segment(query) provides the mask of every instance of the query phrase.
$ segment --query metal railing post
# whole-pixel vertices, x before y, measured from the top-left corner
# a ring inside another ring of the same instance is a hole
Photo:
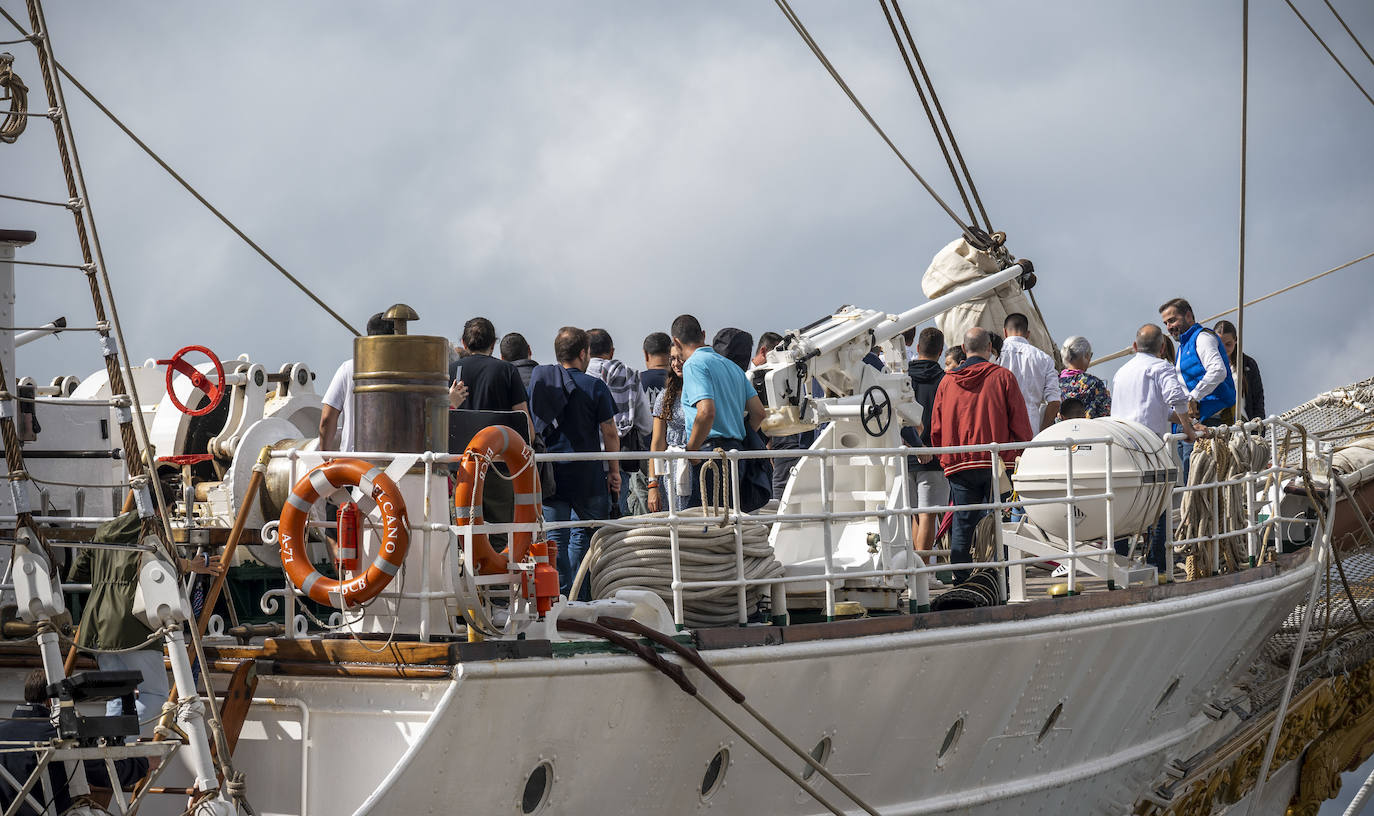
[[[994,561],[1006,560],[1006,552],[1004,542],[1004,533],[1002,525],[1002,515],[1003,507],[1000,490],[1000,481],[997,476],[1002,446],[1000,443],[993,443],[990,450],[990,472],[992,476],[990,483],[991,502],[994,506],[992,512],[994,520]],[[1009,597],[1008,593],[1006,568],[998,568],[997,572],[999,591],[1003,602]],[[1000,465],[1005,468],[1004,463]]]
[[[428,642],[430,638],[430,601],[427,599],[431,589],[431,570],[429,565],[431,550],[431,496],[430,491],[432,482],[434,453],[427,451],[422,457],[424,463],[423,498],[423,532],[421,538],[421,593],[427,597],[420,602],[419,638],[421,642]],[[400,615],[402,599],[398,598],[396,602],[396,613]]]
[[[1246,503],[1248,566],[1252,568],[1258,564],[1259,542],[1259,530],[1253,523],[1256,517],[1255,476],[1253,470],[1248,475],[1245,483]]]
[[[1105,448],[1105,466],[1104,483],[1106,522],[1106,537],[1104,543],[1105,557],[1107,561],[1108,589],[1113,589],[1116,583],[1115,579],[1116,561],[1115,532],[1112,478],[1114,467],[1114,445],[1109,441]],[[1129,561],[1124,571],[1122,585],[1129,585]],[[1132,548],[1128,547],[1128,559]]]
[[[926,566],[925,560],[918,550],[915,529],[919,522],[920,515],[913,506],[911,498],[911,480],[909,468],[909,454],[904,451],[899,458],[900,487],[899,494],[902,510],[906,513],[899,519],[899,525],[904,525],[910,542],[908,564],[909,568],[913,562],[922,567]],[[908,595],[908,614],[929,610],[929,589],[926,574],[907,571],[905,578]]]
[[[1066,473],[1066,526],[1069,562],[1067,589],[1067,594],[1071,596],[1076,594],[1077,588],[1076,574],[1078,563],[1076,555],[1076,521],[1075,514],[1076,506],[1075,501],[1073,455],[1075,443],[1072,439],[1065,439]]]
[[[1212,496],[1211,511],[1213,530],[1210,543],[1212,567],[1211,575],[1220,575],[1220,537],[1221,529],[1220,514],[1221,488],[1214,485],[1211,489]],[[1213,443],[1217,441],[1214,436]],[[1219,472],[1215,478],[1219,478]],[[1213,453],[1215,457],[1215,447]]]
[[[731,504],[733,508],[736,577],[739,582],[737,589],[738,623],[742,626],[747,625],[748,621],[747,591],[743,549],[743,538],[739,483],[739,461],[736,451],[725,451],[730,481]],[[726,507],[726,512],[730,514],[730,509]]]
[[[835,620],[835,592],[833,568],[833,540],[832,519],[828,517],[833,513],[833,466],[831,450],[827,449],[822,453],[821,472],[821,491],[822,511],[827,517],[822,524],[823,550],[825,569],[825,614],[828,621]]]
[[[671,563],[674,623],[679,630],[685,628],[682,579],[681,575],[680,538],[678,522],[680,518],[677,505],[676,480],[674,473],[674,459],[668,459],[667,487],[661,487],[665,483],[660,480],[660,487],[667,498]],[[680,460],[683,466],[690,468],[692,464],[684,457]]]
[[[295,639],[295,618],[296,612],[295,587],[288,578],[284,582],[285,593],[283,606],[284,610],[284,634],[287,639]],[[288,453],[289,467],[289,484],[295,486],[298,481],[298,467],[299,451],[292,447]]]
[[[1281,484],[1283,475],[1280,471],[1276,471],[1271,474],[1269,482],[1271,509],[1270,518],[1267,522],[1273,532],[1272,538],[1275,552],[1282,552],[1282,543],[1279,538],[1282,533],[1282,525],[1276,521],[1280,516]],[[1271,416],[1269,429],[1271,458],[1270,462],[1271,468],[1278,468],[1287,464],[1279,462],[1278,429],[1277,424],[1272,424]]]

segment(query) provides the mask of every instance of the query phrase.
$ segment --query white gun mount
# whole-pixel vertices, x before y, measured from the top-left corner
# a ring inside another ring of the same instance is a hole
[[[846,306],[830,316],[800,330],[789,331],[778,347],[767,354],[763,377],[767,407],[762,429],[771,436],[794,434],[815,428],[822,423],[844,419],[856,419],[870,437],[883,437],[901,430],[891,428],[894,413],[907,426],[921,425],[923,419],[906,374],[905,351],[901,334],[954,306],[970,301],[1031,271],[1030,262],[1021,262],[898,315]],[[882,372],[863,361],[874,347],[881,347],[889,364]],[[811,397],[808,385],[813,377],[831,396]]]
[[[1020,262],[898,315],[848,306],[806,328],[790,331],[761,367],[767,412],[761,428],[773,438],[823,427],[810,446],[812,450],[853,451],[833,458],[804,457],[794,466],[778,507],[779,514],[868,513],[907,505],[905,470],[901,456],[862,454],[865,449],[900,448],[902,426],[919,427],[924,420],[907,372],[903,333],[951,308],[977,298],[1010,281],[1022,282],[1033,272],[1029,261]],[[802,521],[773,524],[769,540],[788,575],[824,575],[828,567],[837,573],[904,568],[912,545],[911,524],[899,515],[876,520],[855,516],[828,522],[825,536],[817,535],[814,523]],[[898,607],[903,581],[854,577],[836,587],[836,598],[857,601],[869,609]],[[824,604],[825,581],[792,584],[788,592],[791,607]],[[875,347],[882,349],[885,365],[879,370],[864,360]],[[824,538],[835,541],[830,565],[825,564]],[[824,396],[810,396],[813,378],[824,388]]]

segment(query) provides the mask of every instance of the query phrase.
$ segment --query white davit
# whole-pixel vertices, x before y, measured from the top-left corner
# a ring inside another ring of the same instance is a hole
[[[1071,460],[1073,493],[1077,496],[1107,493],[1108,449],[1111,453],[1112,533],[1115,538],[1142,532],[1154,524],[1166,507],[1180,467],[1174,447],[1143,425],[1119,418],[1065,420],[1042,430],[1033,440],[1037,442],[1065,440],[1065,445],[1026,448],[1011,479],[1021,500],[1063,499],[1068,493]],[[1074,520],[1073,537],[1080,541],[1106,538],[1107,534],[1108,501],[1103,498],[1073,504]],[[1053,540],[1066,543],[1070,534],[1065,504],[1028,505],[1025,510],[1030,521]],[[1100,443],[1103,438],[1113,439],[1111,447]]]

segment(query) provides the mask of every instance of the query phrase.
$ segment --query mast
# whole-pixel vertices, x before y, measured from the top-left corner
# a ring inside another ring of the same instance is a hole
[[[1242,0],[1242,105],[1241,126],[1238,282],[1235,364],[1236,368],[1235,384],[1236,388],[1235,415],[1238,420],[1244,405],[1244,380],[1245,370],[1243,349],[1245,302],[1246,207],[1248,111],[1248,52],[1249,0]]]

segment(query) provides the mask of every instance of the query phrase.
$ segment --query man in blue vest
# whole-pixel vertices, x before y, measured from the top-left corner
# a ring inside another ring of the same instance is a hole
[[[1163,304],[1158,310],[1167,330],[1177,342],[1176,365],[1188,395],[1188,418],[1207,426],[1230,425],[1235,419],[1236,387],[1230,365],[1218,336],[1212,331],[1197,323],[1191,305],[1184,298],[1174,298]],[[1180,452],[1185,478],[1189,467],[1192,444],[1180,442]]]
[[[1160,307],[1160,315],[1169,333],[1177,342],[1177,366],[1189,394],[1189,416],[1207,426],[1227,425],[1233,421],[1236,396],[1235,382],[1220,340],[1216,333],[1195,322],[1193,310],[1186,299],[1174,298]]]

